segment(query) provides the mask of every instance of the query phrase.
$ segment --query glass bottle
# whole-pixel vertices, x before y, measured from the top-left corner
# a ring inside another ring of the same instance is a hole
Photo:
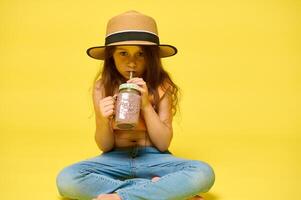
[[[119,86],[119,93],[117,97],[116,108],[115,119],[115,123],[118,128],[123,129],[133,129],[137,124],[139,119],[140,111],[141,95],[137,85],[133,83],[124,83]]]

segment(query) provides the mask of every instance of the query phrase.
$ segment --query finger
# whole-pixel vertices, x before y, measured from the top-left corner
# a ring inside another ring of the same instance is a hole
[[[139,82],[135,83],[139,86],[141,86],[145,87],[146,85],[147,84],[143,81],[141,82]]]
[[[139,86],[138,86],[137,90],[138,89],[140,93],[145,93],[146,90],[143,88]]]
[[[108,117],[113,114],[113,110],[107,110],[103,112],[103,115],[106,117]]]
[[[135,77],[129,80],[135,80],[133,81],[138,80],[142,80],[144,79],[139,77]]]
[[[142,88],[141,87],[140,91],[142,94],[146,93],[146,90]]]
[[[139,90],[147,90],[147,86],[144,84],[137,84]]]
[[[108,96],[106,97],[100,100],[105,101],[112,99],[112,96]]]
[[[111,96],[109,97],[107,97],[101,100],[103,102],[112,101],[116,100]]]
[[[114,101],[112,100],[108,100],[110,101],[101,102],[101,105],[104,107],[111,105],[115,104],[114,103]]]
[[[107,117],[108,116],[112,116],[114,112],[113,110],[110,110],[106,112]]]
[[[108,105],[103,108],[106,110],[114,110],[114,105]]]
[[[140,82],[144,82],[144,80],[139,78],[140,79],[131,80],[132,83]]]
[[[146,82],[139,80],[141,81],[137,81],[133,82],[135,84],[139,86],[146,86]]]
[[[142,78],[136,77],[128,80],[127,79],[127,83],[133,83],[139,81],[144,81]]]
[[[99,104],[99,106],[102,110],[106,110],[110,108],[114,107],[115,104],[113,103],[105,102],[107,103],[103,103]]]
[[[115,94],[114,96],[110,96],[105,98],[100,101],[104,102],[111,102],[111,101],[115,102],[117,96]]]

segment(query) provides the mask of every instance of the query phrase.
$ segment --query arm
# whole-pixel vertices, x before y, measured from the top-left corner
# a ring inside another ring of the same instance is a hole
[[[99,87],[99,81],[97,81],[94,88],[93,89],[93,102],[95,113],[96,130],[95,131],[95,141],[99,149],[104,152],[109,151],[114,147],[114,138],[113,131],[110,125],[110,121],[109,116],[113,113],[107,112],[102,108],[104,108],[103,104],[109,105],[107,104],[111,103],[109,101],[111,97],[102,98],[104,97],[103,93],[104,89],[101,85]]]
[[[172,139],[173,134],[172,125],[172,99],[168,92],[164,90],[164,94],[159,104],[158,115],[154,110],[149,100],[148,94],[148,90],[146,84],[142,78],[134,78],[127,81],[128,82],[134,83],[138,85],[140,89],[141,95],[141,113],[143,114],[147,129],[151,140],[156,147],[161,151],[167,150],[169,146]]]
[[[167,150],[170,145],[173,136],[172,121],[172,105],[171,107],[172,101],[170,95],[169,95],[165,92],[164,97],[163,95],[162,99],[159,104],[159,108],[158,115],[155,111],[151,104],[147,105],[143,108],[142,107],[142,111],[149,135],[154,145],[162,152]]]

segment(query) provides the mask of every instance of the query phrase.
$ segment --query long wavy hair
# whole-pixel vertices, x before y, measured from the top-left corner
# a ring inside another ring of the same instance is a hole
[[[159,46],[143,45],[141,47],[144,53],[145,61],[146,65],[145,70],[142,76],[147,85],[149,93],[153,98],[153,106],[156,112],[158,112],[158,106],[161,99],[159,98],[158,88],[162,87],[163,91],[170,95],[172,98],[172,112],[174,116],[177,112],[178,104],[178,96],[179,90],[178,86],[174,83],[167,72],[163,68],[159,54]],[[94,79],[93,86],[97,86],[97,80],[101,78],[101,84],[103,85],[105,92],[105,96],[113,96],[115,91],[118,89],[119,85],[127,81],[118,71],[116,67],[114,62],[113,55],[115,48],[114,46],[110,46],[105,48],[105,57],[103,67],[99,70]]]

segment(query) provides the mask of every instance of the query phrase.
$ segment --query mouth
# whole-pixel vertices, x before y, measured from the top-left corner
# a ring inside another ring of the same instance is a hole
[[[135,71],[127,71],[127,73],[128,77],[133,78],[131,77],[135,77],[136,73]]]

